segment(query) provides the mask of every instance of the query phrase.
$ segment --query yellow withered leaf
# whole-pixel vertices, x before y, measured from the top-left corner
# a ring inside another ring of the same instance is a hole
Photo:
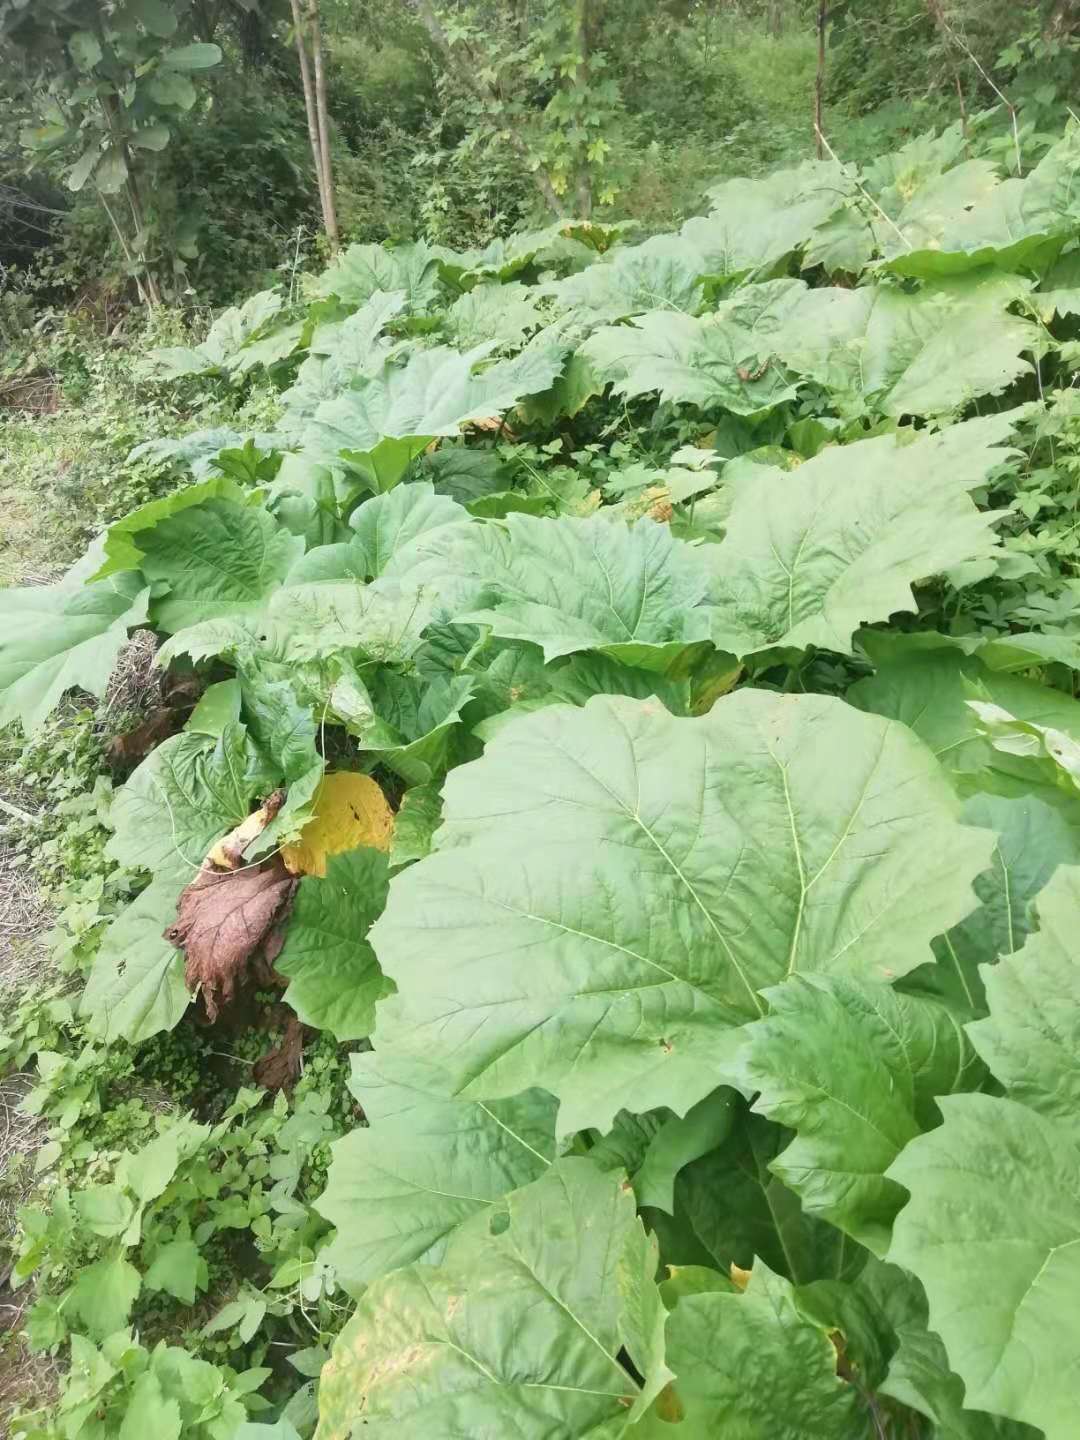
[[[315,796],[315,816],[304,828],[298,840],[284,847],[281,854],[290,873],[325,876],[327,857],[362,846],[389,850],[394,820],[393,813],[379,785],[369,776],[353,772],[337,772],[324,777]]]
[[[741,1290],[745,1291],[752,1275],[752,1271],[748,1269],[743,1269],[732,1262],[729,1267],[729,1272],[732,1282]]]

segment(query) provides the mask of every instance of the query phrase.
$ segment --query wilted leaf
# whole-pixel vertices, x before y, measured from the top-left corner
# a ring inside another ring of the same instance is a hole
[[[282,848],[282,858],[291,874],[326,876],[328,856],[367,845],[380,850],[389,850],[393,826],[393,814],[380,787],[371,777],[355,772],[337,772],[324,777],[314,798],[315,818],[306,825],[299,840]]]
[[[213,1021],[221,1004],[230,1000],[253,955],[292,896],[297,883],[278,856],[260,864],[222,873],[206,865],[180,895],[175,923],[166,931],[166,938],[186,953],[185,982],[190,990],[200,988],[209,1018]]]

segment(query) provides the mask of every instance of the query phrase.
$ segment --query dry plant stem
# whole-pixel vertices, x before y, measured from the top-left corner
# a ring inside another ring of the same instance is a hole
[[[892,219],[855,176],[850,176],[857,189],[863,197],[902,241],[906,249],[911,250],[911,245],[907,238]],[[822,130],[818,129],[817,134],[819,145],[828,153],[829,157],[847,173],[843,163],[836,154]]]
[[[311,73],[304,37],[304,27],[299,0],[290,0],[294,32],[304,97],[309,139],[319,194],[321,211],[325,230],[327,216],[326,193],[322,167],[319,131]]]
[[[959,47],[975,67],[979,74],[1009,112],[1012,126],[1017,176],[1023,175],[1016,108],[993,80],[967,44],[956,32],[949,23],[943,12],[939,10],[935,17],[946,36]]]
[[[814,122],[817,147],[816,151],[818,159],[822,159],[824,139],[823,126],[823,98],[826,52],[825,42],[828,19],[828,12],[826,0],[819,0],[816,25],[818,42],[817,70],[815,83]]]
[[[315,77],[315,106],[319,140],[322,180],[324,195],[324,215],[327,234],[332,252],[339,250],[339,235],[336,214],[332,166],[329,144],[329,126],[319,4],[319,0],[309,0],[309,14]]]

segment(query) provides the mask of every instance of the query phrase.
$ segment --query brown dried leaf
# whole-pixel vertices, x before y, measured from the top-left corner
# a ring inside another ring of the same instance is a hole
[[[176,922],[165,931],[165,937],[186,953],[185,980],[190,990],[200,986],[209,1020],[215,1019],[221,1004],[231,999],[238,981],[246,974],[249,959],[263,941],[293,894],[297,883],[278,856],[262,864],[224,872],[205,866],[180,895]]]
[[[253,1068],[253,1077],[258,1084],[269,1090],[291,1089],[300,1073],[305,1028],[295,1015],[290,1015],[286,1021],[284,1034],[278,1046],[270,1050],[256,1062]]]
[[[149,716],[134,728],[124,733],[114,735],[108,746],[108,758],[113,765],[127,769],[132,768],[142,760],[163,741],[171,736],[180,725],[182,717],[172,707],[160,706],[152,711]]]

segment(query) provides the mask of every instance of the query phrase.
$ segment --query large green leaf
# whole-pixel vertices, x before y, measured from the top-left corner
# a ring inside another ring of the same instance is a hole
[[[473,677],[460,675],[423,679],[386,670],[376,674],[369,688],[353,675],[343,676],[332,692],[331,705],[338,718],[343,721],[360,749],[370,753],[411,785],[425,785],[441,777],[448,767],[460,729],[461,711],[473,695]]]
[[[452,338],[460,346],[468,348],[494,340],[501,346],[519,345],[526,333],[540,326],[544,318],[537,308],[535,293],[518,284],[503,285],[493,284],[476,286],[458,298],[446,313],[446,322]]]
[[[1018,720],[1055,728],[1080,742],[1080,702],[1049,685],[1002,670],[994,670],[977,655],[968,656],[941,637],[875,635],[860,637],[860,643],[877,663],[877,673],[853,686],[847,695],[852,704],[903,721],[927,743],[962,791],[988,790],[1008,795],[1023,795],[1035,790],[1049,803],[1067,796],[1055,797],[1033,758],[1013,755],[992,746],[968,701],[979,699],[998,705]]]
[[[816,228],[835,212],[853,187],[842,167],[833,162],[808,162],[792,169],[780,170],[762,179],[733,178],[714,187],[708,192],[713,208],[712,214],[685,222],[680,234],[701,256],[701,272],[724,277],[742,275],[749,271],[763,272],[806,243]]]
[[[1065,1440],[1075,1426],[1075,1359],[1080,1347],[1080,1320],[1073,1302],[1080,1280],[1080,1152],[1076,1123],[1076,1015],[1080,1006],[1080,976],[1073,939],[1080,909],[1080,871],[1059,869],[1037,902],[1042,927],[1015,957],[983,972],[991,1015],[970,1027],[972,1038],[1008,1091],[1007,1099],[983,1094],[943,1098],[944,1126],[910,1143],[889,1172],[912,1196],[896,1221],[890,1259],[914,1272],[927,1290],[931,1326],[942,1336],[952,1366],[966,1385],[966,1404],[1040,1427],[1049,1440]]]
[[[602,380],[610,381],[617,392],[630,397],[659,391],[661,401],[689,403],[701,407],[719,406],[737,415],[754,415],[795,397],[795,388],[786,372],[777,363],[761,364],[762,341],[751,331],[721,315],[709,315],[699,320],[676,311],[656,310],[640,316],[633,324],[600,329],[586,341],[580,352]]]
[[[401,1434],[516,1436],[524,1440],[616,1435],[659,1379],[652,1364],[665,1314],[648,1271],[656,1256],[635,1216],[632,1196],[618,1175],[604,1175],[586,1159],[567,1159],[455,1232],[440,1266],[412,1265],[381,1278],[366,1292],[322,1373],[319,1440],[346,1440],[359,1425],[373,1438]],[[644,1382],[635,1379],[618,1358],[624,1345]]]
[[[175,921],[177,901],[183,883],[169,877],[156,880],[110,923],[101,942],[80,1003],[80,1012],[91,1034],[109,1043],[124,1039],[133,1045],[178,1024],[190,1000],[184,980],[184,954],[164,937],[163,931]]]
[[[680,1270],[687,1266],[708,1266],[727,1275],[732,1265],[748,1270],[758,1257],[772,1269],[800,1285],[855,1276],[869,1257],[867,1252],[830,1224],[804,1211],[796,1194],[773,1173],[772,1165],[792,1137],[790,1132],[752,1112],[740,1100],[729,1136],[717,1147],[681,1170],[675,1181],[672,1215],[655,1208],[647,1210],[648,1223],[658,1236],[663,1264]]]
[[[887,986],[862,984],[833,977],[796,977],[766,992],[770,1015],[746,1028],[746,1047],[739,1058],[738,1081],[746,1093],[760,1092],[753,1108],[796,1132],[797,1138],[771,1164],[770,1169],[800,1196],[806,1211],[831,1222],[880,1255],[887,1248],[893,1219],[903,1203],[903,1191],[884,1174],[909,1139],[938,1123],[935,1096],[975,1088],[984,1074],[958,1022],[943,1004],[897,993]]]
[[[207,620],[222,618],[241,619],[260,615],[273,591],[279,586],[303,550],[303,542],[261,509],[215,498],[203,504],[174,513],[148,530],[140,531],[139,546],[144,553],[141,567],[148,580],[164,587],[167,592],[153,603],[154,623],[171,633]]]
[[[597,262],[581,271],[547,287],[560,307],[572,313],[575,320],[596,323],[621,319],[648,311],[663,309],[695,314],[702,304],[703,292],[698,278],[702,268],[701,258],[695,249],[675,236],[661,235],[634,246],[616,248],[604,262]]]
[[[666,1358],[676,1377],[672,1386],[681,1423],[672,1426],[669,1406],[644,1429],[643,1440],[661,1440],[670,1433],[691,1440],[849,1440],[864,1440],[868,1427],[855,1390],[837,1376],[837,1354],[827,1329],[806,1318],[797,1307],[790,1283],[757,1260],[744,1293],[722,1290],[681,1296],[666,1323]]]
[[[486,606],[453,617],[462,621],[490,625],[495,635],[541,645],[546,661],[578,651],[597,651],[626,665],[662,670],[678,660],[690,645],[708,637],[709,614],[699,606],[709,584],[705,561],[688,545],[673,538],[667,528],[644,518],[632,526],[604,518],[546,520],[522,515],[509,515],[502,544],[492,539],[478,565],[485,590],[494,597]]]
[[[272,788],[280,773],[253,745],[244,726],[229,721],[218,736],[188,730],[165,741],[140,764],[114,800],[110,818],[115,831],[107,846],[109,856],[122,865],[150,871],[155,877],[185,884],[193,878],[213,842],[248,817],[255,799]]]
[[[393,879],[387,911],[371,933],[376,953],[400,991],[381,1008],[376,1042],[421,1055],[437,1042],[460,1094],[489,1099],[540,1084],[562,1099],[561,1130],[609,1129],[619,1108],[685,1110],[717,1085],[734,1028],[765,1013],[758,991],[796,970],[881,979],[902,975],[929,957],[929,941],[971,909],[970,882],[988,862],[993,837],[957,823],[957,803],[929,753],[903,727],[871,719],[835,700],[743,690],[724,698],[700,719],[675,719],[656,702],[597,696],[580,710],[557,706],[520,719],[496,735],[481,760],[450,773],[438,851]],[[432,950],[440,955],[439,987],[430,986]]]
[[[911,1199],[895,1223],[890,1259],[917,1274],[929,1298],[931,1327],[943,1337],[950,1364],[966,1385],[965,1404],[1038,1426],[1049,1440],[1070,1440],[1075,1426],[1075,1364],[1080,1345],[1080,1323],[1074,1302],[1080,1281],[1080,1154],[1073,1129],[1009,1099],[968,1095],[943,1098],[944,1126],[911,1142],[891,1168],[889,1176],[910,1191]]]
[[[892,286],[822,289],[806,292],[771,346],[788,367],[828,388],[841,413],[855,415],[871,412],[893,417],[939,415],[959,409],[980,395],[996,394],[1032,368],[1021,352],[1040,349],[1039,327],[1005,310],[1026,288],[1015,276],[952,282],[909,293]]]
[[[136,537],[141,532],[152,528],[173,514],[211,499],[223,497],[240,504],[252,499],[233,481],[222,474],[201,482],[182,487],[163,497],[147,502],[111,525],[105,533],[103,544],[104,562],[90,578],[96,581],[118,572],[139,569],[144,556]]]
[[[1052,147],[1029,175],[995,184],[985,162],[973,161],[951,170],[913,195],[893,231],[882,230],[883,249],[890,268],[901,274],[926,277],[956,275],[989,265],[1008,271],[1045,269],[1075,230],[1080,207],[1075,194],[1080,134],[1074,126]]]
[[[824,648],[847,653],[859,622],[885,619],[895,612],[916,609],[912,583],[967,561],[991,556],[997,548],[993,516],[978,510],[968,495],[1009,453],[996,446],[1009,432],[1013,421],[997,415],[915,437],[886,435],[842,447],[829,447],[792,474],[767,472],[738,486],[724,541],[713,550],[715,621],[712,634],[717,647],[741,655],[774,646]]]
[[[1060,865],[1080,865],[1080,807],[1059,807],[1034,794],[1009,797],[980,793],[966,799],[962,813],[965,822],[986,827],[997,834],[992,867],[974,883],[980,903],[974,912],[934,943],[938,963],[911,973],[904,987],[940,994],[955,1011],[974,1015],[985,1012],[984,986],[979,967],[1017,950],[1033,928],[1032,903]]]
[[[67,691],[78,688],[102,699],[130,628],[145,623],[150,595],[141,574],[131,573],[84,585],[84,577],[101,559],[96,549],[58,585],[0,590],[0,729],[18,718],[27,734],[39,727]]]
[[[284,946],[274,963],[275,969],[291,981],[284,997],[304,1023],[329,1031],[341,1042],[365,1038],[374,1029],[375,1005],[390,990],[365,935],[385,903],[387,883],[387,858],[382,852],[364,847],[328,857],[326,877],[307,875],[301,881],[291,910]]]
[[[326,1256],[346,1290],[357,1297],[380,1276],[418,1259],[439,1263],[449,1235],[462,1222],[545,1173],[555,1157],[554,1135],[556,1100],[539,1090],[491,1103],[449,1098],[438,1066],[423,1062],[395,1062],[393,1054],[354,1055],[350,1088],[363,1109],[369,1128],[359,1128],[335,1144],[327,1185],[317,1207],[338,1229]]]
[[[275,592],[269,604],[269,631],[277,657],[292,663],[323,659],[359,649],[371,659],[388,662],[407,660],[415,651],[425,629],[436,613],[437,593],[427,585],[405,587],[390,580],[367,586],[355,580],[322,581],[286,585]],[[187,638],[189,647],[194,636],[202,650],[212,645],[219,650],[221,643],[243,645],[242,637],[199,628]]]
[[[1075,925],[1080,914],[1080,869],[1070,866],[1059,869],[1037,900],[1038,930],[1030,934],[1021,950],[996,965],[981,967],[990,1015],[967,1027],[973,1044],[1011,1097],[1041,1114],[1056,1118],[1076,1132],[1080,1115],[1080,965],[1077,958]]]
[[[317,458],[336,459],[344,455],[377,491],[388,489],[400,479],[410,460],[422,452],[434,437],[456,434],[467,421],[497,417],[525,395],[548,389],[564,365],[564,349],[539,345],[477,371],[478,363],[491,352],[488,342],[463,353],[441,346],[414,353],[404,366],[387,365],[374,377],[360,377],[344,395],[321,404],[303,434],[304,449]]]
[[[416,482],[365,501],[352,514],[350,524],[355,533],[352,545],[360,554],[366,578],[373,578],[383,574],[392,559],[419,537],[449,524],[468,523],[468,515],[462,506],[448,496],[436,494],[430,482]]]
[[[409,310],[426,311],[438,294],[438,251],[433,250],[422,241],[390,249],[380,244],[353,245],[346,248],[323,273],[318,282],[317,291],[322,296],[334,296],[349,305],[360,306],[380,291],[401,293]]]

